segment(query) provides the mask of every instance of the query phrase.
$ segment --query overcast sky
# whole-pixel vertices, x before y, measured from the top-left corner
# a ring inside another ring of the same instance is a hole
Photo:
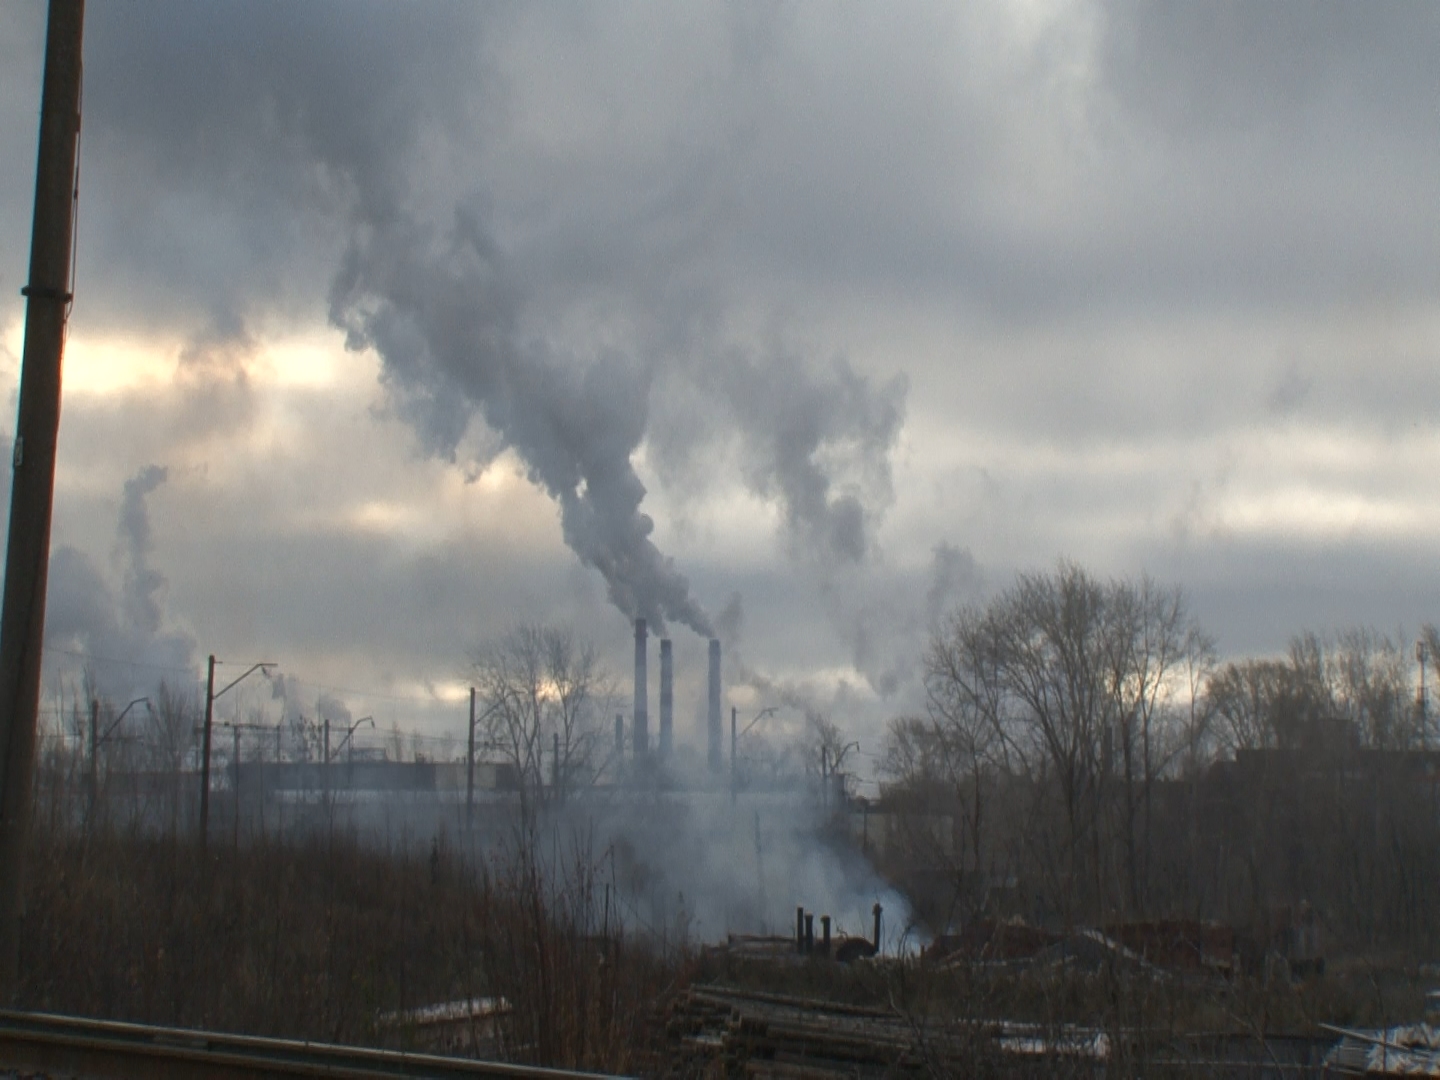
[[[1440,6],[1292,3],[700,4],[135,2],[88,5],[75,305],[66,360],[50,615],[52,658],[87,651],[136,674],[223,660],[275,660],[313,692],[328,687],[358,715],[461,729],[463,664],[474,646],[520,621],[567,622],[602,645],[627,686],[632,612],[667,622],[676,644],[678,742],[699,741],[705,633],[726,639],[728,697],[741,708],[810,699],[875,751],[880,720],[916,707],[916,664],[933,617],[1068,556],[1101,575],[1150,575],[1181,587],[1224,654],[1282,651],[1295,631],[1366,624],[1409,633],[1440,616],[1440,434]],[[17,0],[0,7],[0,362],[13,434],[43,45],[43,3]]]

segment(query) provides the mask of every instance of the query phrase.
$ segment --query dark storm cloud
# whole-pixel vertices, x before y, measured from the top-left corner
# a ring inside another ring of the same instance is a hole
[[[807,634],[826,615],[852,663],[886,686],[922,620],[964,588],[967,551],[1001,582],[1006,559],[1130,558],[1239,429],[1389,431],[1433,424],[1440,369],[1428,327],[1435,289],[1438,17],[1428,8],[1261,3],[837,8],[800,5],[628,8],[147,2],[94,6],[89,18],[77,326],[169,335],[191,345],[190,421],[238,436],[252,420],[248,350],[276,327],[333,318],[383,357],[384,408],[407,423],[420,450],[474,472],[510,446],[560,506],[567,542],[603,572],[618,607],[704,623],[697,598],[730,596],[740,572],[682,557],[693,595],[649,524],[657,493],[686,509],[742,486],[768,503],[785,549],[810,564]],[[3,206],[30,197],[34,100],[0,130],[22,133]],[[305,602],[373,621],[374,603],[327,573]],[[1,56],[36,54],[40,3],[5,19]],[[747,647],[769,621],[803,618],[745,587]],[[395,609],[414,603],[412,571],[397,556],[374,593]],[[7,282],[20,282],[22,215],[6,210]],[[294,582],[329,554],[286,535]],[[883,596],[887,552],[910,566],[902,603]],[[0,86],[39,78],[6,63]],[[889,332],[912,324],[934,328],[913,340]],[[812,640],[804,662],[834,664]]]
[[[371,191],[400,183],[400,174],[380,178],[377,170],[404,166],[420,113],[441,121],[459,104],[453,89],[460,78],[472,86],[483,77],[476,31],[485,14],[472,4],[427,5],[423,17],[407,6],[381,3],[290,5],[224,1],[211,4],[145,3],[94,6],[87,14],[80,254],[83,264],[105,268],[85,283],[89,315],[136,328],[162,320],[192,328],[239,327],[258,315],[306,316],[322,298],[340,242],[328,211],[355,194],[332,169],[363,161],[372,173]]]

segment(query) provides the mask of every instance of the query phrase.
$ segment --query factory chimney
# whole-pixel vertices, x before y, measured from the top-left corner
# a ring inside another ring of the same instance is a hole
[[[671,753],[673,742],[673,664],[671,640],[662,638],[660,642],[660,675],[659,708],[660,712],[658,745],[659,755],[662,760],[668,759]]]
[[[634,700],[632,728],[632,749],[636,760],[645,758],[649,752],[648,737],[647,637],[646,621],[638,617],[635,621],[635,657]]]
[[[614,751],[616,762],[623,762],[625,746],[624,735],[624,725],[623,714],[617,714],[615,718],[614,731]]]
[[[721,702],[721,644],[719,640],[711,638],[709,642],[708,699],[707,727],[708,737],[708,761],[711,772],[718,773],[723,769]]]

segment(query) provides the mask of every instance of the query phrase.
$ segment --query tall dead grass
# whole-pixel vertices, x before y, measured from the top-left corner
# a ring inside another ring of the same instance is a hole
[[[610,1070],[631,1068],[644,1041],[648,1007],[673,975],[678,954],[661,943],[626,938],[619,913],[608,909],[595,865],[579,849],[564,872],[541,867],[523,842],[489,859],[466,859],[439,841],[428,855],[409,846],[383,851],[340,829],[278,843],[260,837],[234,847],[212,847],[203,860],[191,839],[94,831],[87,834],[41,826],[34,835],[27,883],[21,995],[22,1007],[109,1018],[343,1042],[372,1043],[395,1037],[378,1026],[383,1013],[464,998],[498,995],[512,1005],[501,1041],[506,1057],[529,1063]]]

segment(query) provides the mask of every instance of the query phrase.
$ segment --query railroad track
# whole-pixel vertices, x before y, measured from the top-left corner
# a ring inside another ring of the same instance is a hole
[[[87,1019],[70,1016],[0,1010],[0,1075],[9,1070],[68,1076],[154,1080],[188,1080],[201,1077],[223,1080],[252,1080],[256,1077],[325,1077],[341,1080],[366,1078],[421,1077],[443,1079],[504,1077],[519,1080],[593,1080],[598,1074],[396,1051]]]

